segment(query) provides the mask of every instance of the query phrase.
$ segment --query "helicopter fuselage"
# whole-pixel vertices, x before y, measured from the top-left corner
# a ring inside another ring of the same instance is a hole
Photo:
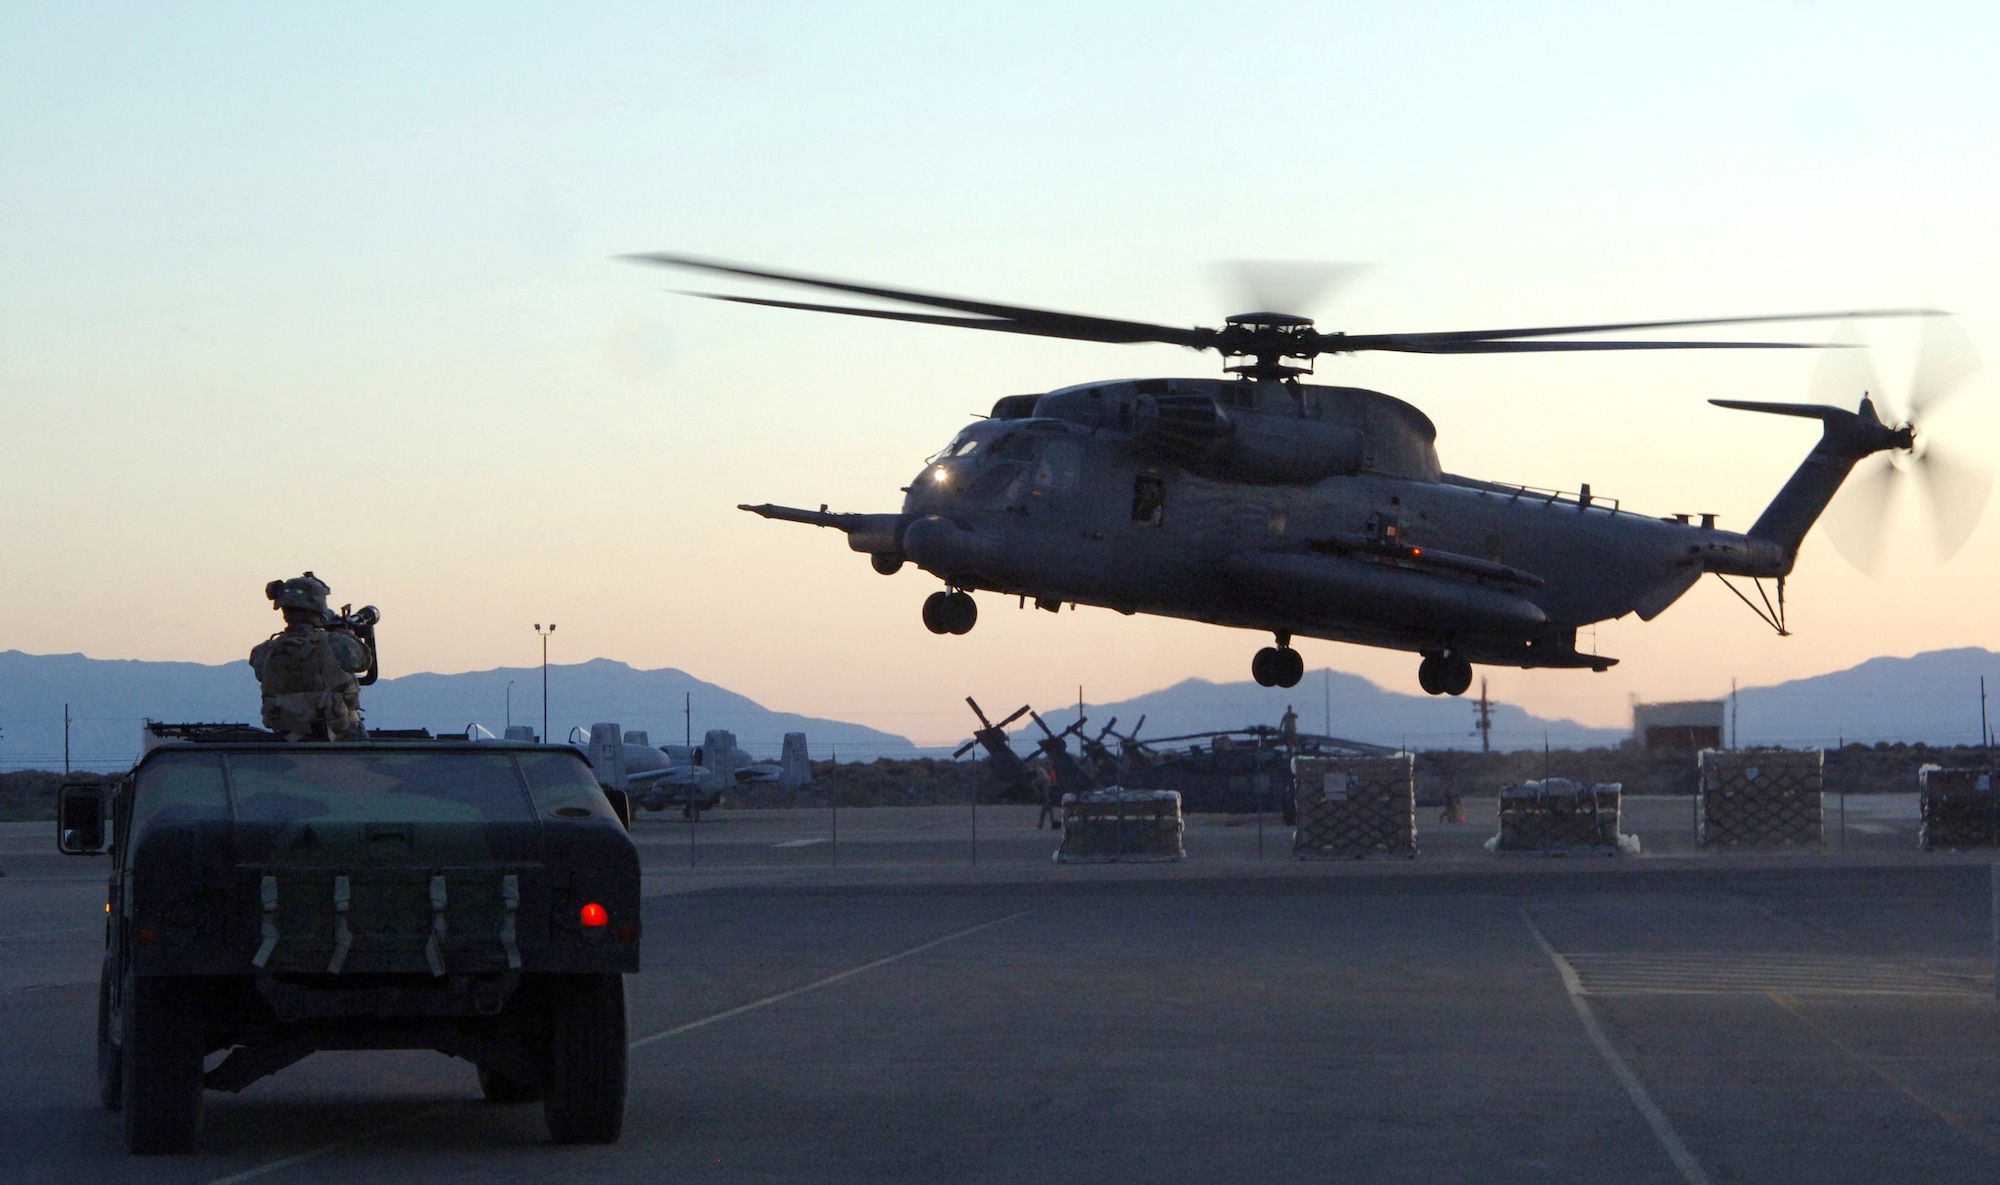
[[[1367,389],[1237,380],[1174,379],[1097,383],[999,401],[993,416],[968,426],[915,477],[899,515],[842,516],[854,549],[873,552],[882,571],[909,560],[957,589],[1013,594],[1047,609],[1080,604],[1272,632],[1282,644],[1306,636],[1512,666],[1606,668],[1617,660],[1577,650],[1577,627],[1630,614],[1656,617],[1706,572],[1781,577],[1792,560],[1780,547],[1703,523],[1643,516],[1594,498],[1454,476],[1440,470],[1431,421],[1409,404]]]

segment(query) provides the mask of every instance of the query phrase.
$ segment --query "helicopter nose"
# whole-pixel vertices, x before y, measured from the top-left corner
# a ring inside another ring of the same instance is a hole
[[[944,516],[929,515],[912,522],[903,533],[903,553],[925,569],[935,572],[965,573],[995,571],[1000,559],[1000,541],[989,534],[960,526]]]

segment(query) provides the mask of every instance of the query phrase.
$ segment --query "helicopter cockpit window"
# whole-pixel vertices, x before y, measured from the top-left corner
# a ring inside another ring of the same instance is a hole
[[[1142,474],[1135,478],[1132,508],[1132,520],[1139,524],[1157,526],[1162,523],[1165,497],[1164,482],[1160,477]]]
[[[1044,442],[1022,432],[1013,432],[994,442],[987,450],[988,459],[999,459],[1033,461]]]
[[[1021,474],[1022,466],[1018,463],[1009,462],[986,467],[965,491],[964,496],[971,504],[990,503],[999,500],[1008,494]]]
[[[978,437],[968,433],[954,438],[951,442],[927,459],[925,464],[932,464],[951,458],[971,456],[978,450],[982,442]]]
[[[1081,460],[1081,448],[1077,441],[1069,439],[1054,439],[1047,442],[1035,470],[1033,483],[1037,490],[1055,492],[1073,489],[1077,483]]]

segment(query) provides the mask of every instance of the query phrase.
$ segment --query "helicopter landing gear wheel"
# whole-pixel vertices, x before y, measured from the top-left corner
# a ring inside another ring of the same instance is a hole
[[[1419,667],[1418,680],[1421,687],[1427,694],[1459,696],[1469,689],[1473,675],[1470,662],[1457,656],[1440,654],[1424,655]]]
[[[1289,688],[1297,685],[1303,677],[1304,665],[1302,655],[1289,647],[1269,647],[1261,649],[1252,659],[1252,677],[1260,686]]]
[[[925,627],[934,634],[944,634],[950,632],[948,613],[950,593],[945,591],[938,591],[929,595],[923,603],[921,614]]]
[[[942,590],[927,596],[922,609],[922,619],[927,629],[936,634],[962,635],[971,631],[977,621],[977,605],[969,593],[956,590]]]
[[[949,633],[956,635],[963,635],[970,632],[976,623],[978,614],[976,603],[969,593],[960,590],[951,592],[947,598],[948,612],[947,617]]]

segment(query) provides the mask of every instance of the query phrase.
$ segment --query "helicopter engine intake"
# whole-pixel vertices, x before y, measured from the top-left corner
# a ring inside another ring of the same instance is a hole
[[[1365,452],[1363,434],[1355,428],[1306,419],[1227,409],[1211,396],[1191,394],[1141,396],[1134,418],[1137,447],[1197,473],[1217,479],[1267,485],[1313,484],[1331,477],[1360,473]]]

